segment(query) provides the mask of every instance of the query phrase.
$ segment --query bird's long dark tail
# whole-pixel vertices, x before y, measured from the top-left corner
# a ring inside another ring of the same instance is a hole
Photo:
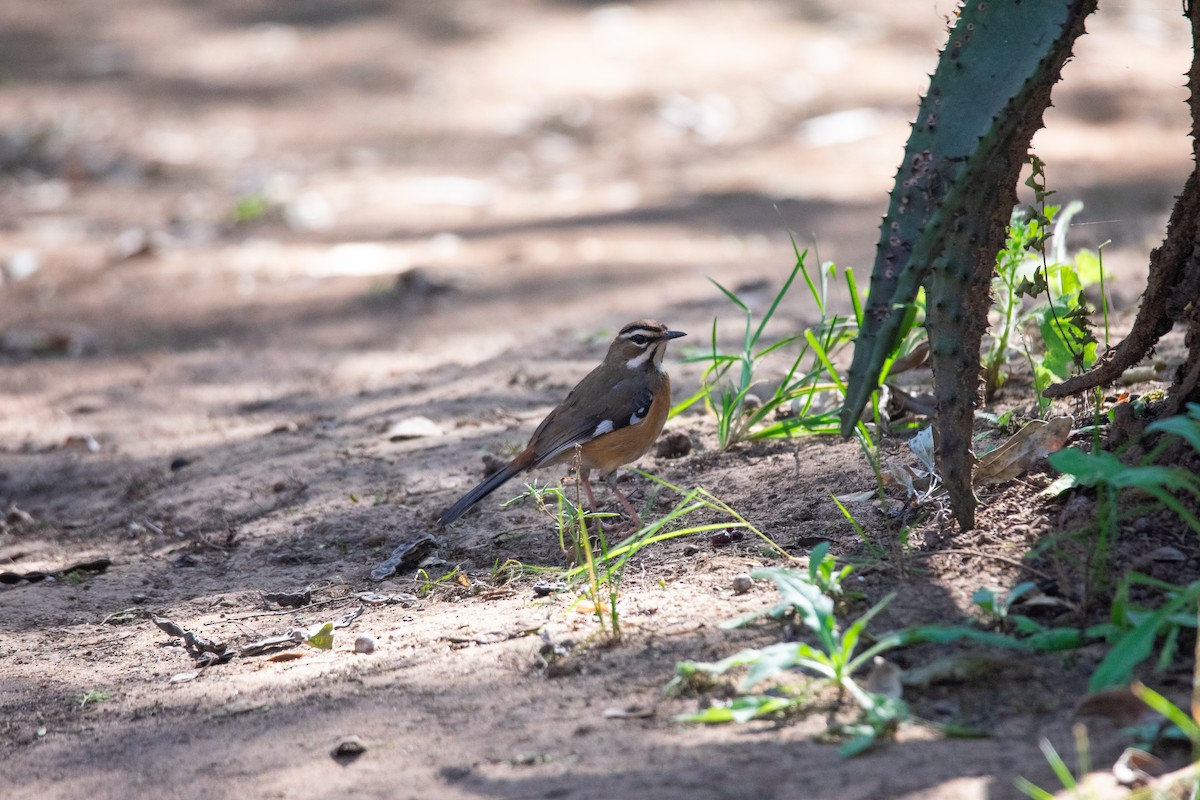
[[[487,477],[443,513],[439,519],[438,524],[443,526],[451,523],[456,520],[471,507],[520,472],[524,467],[513,462]]]

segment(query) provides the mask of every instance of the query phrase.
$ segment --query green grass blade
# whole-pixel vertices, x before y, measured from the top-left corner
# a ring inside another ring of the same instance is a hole
[[[855,323],[857,327],[861,327],[863,315],[861,299],[852,268],[848,267],[844,270],[844,277],[846,281],[854,314]],[[902,339],[904,334],[900,334]]]
[[[773,300],[772,304],[764,315],[753,337],[750,341],[751,345],[757,342],[761,336],[765,327],[773,316],[783,298],[787,293],[795,279],[797,274],[803,265],[803,259],[801,258],[796,265]]]
[[[1200,598],[1200,581],[1189,586],[1187,590],[1170,599],[1152,613],[1145,616],[1133,629],[1117,640],[1093,673],[1088,685],[1089,691],[1094,692],[1109,688],[1128,684],[1135,668],[1149,657],[1159,633],[1168,618],[1183,609],[1193,607]]]
[[[1059,780],[1066,789],[1074,789],[1077,785],[1077,781],[1069,768],[1048,739],[1043,738],[1039,744],[1044,756]]]
[[[822,317],[824,317],[826,313],[825,305],[821,296],[813,282],[805,263],[808,252],[807,250],[800,251],[794,237],[789,234],[790,239],[796,256],[797,265],[813,299]]]
[[[727,289],[721,284],[710,277],[707,279],[715,286],[732,302],[748,314],[750,313],[749,308],[734,293]],[[715,319],[714,321],[714,337],[715,335]]]
[[[1134,682],[1131,688],[1132,693],[1148,706],[1180,728],[1192,743],[1194,747],[1200,747],[1200,725],[1181,709],[1159,693],[1139,682]]]
[[[1024,777],[1017,777],[1014,782],[1015,787],[1033,800],[1056,800],[1055,795],[1037,786]]]
[[[805,336],[817,357],[821,362],[830,378],[836,386],[839,393],[844,397],[846,389],[845,384],[830,360],[828,355],[825,349],[817,339],[811,329],[806,329]]]

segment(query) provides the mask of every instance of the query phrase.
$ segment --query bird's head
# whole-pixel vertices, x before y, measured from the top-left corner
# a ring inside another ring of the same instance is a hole
[[[685,332],[669,330],[663,323],[646,320],[639,320],[625,325],[618,334],[611,345],[607,357],[607,361],[620,363],[630,369],[639,369],[648,365],[660,370],[668,342],[672,339],[684,336]]]

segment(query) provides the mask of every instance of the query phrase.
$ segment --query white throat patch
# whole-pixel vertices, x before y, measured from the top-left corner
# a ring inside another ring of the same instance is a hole
[[[635,369],[644,365],[654,354],[657,346],[651,345],[644,351],[638,355],[626,361],[626,366],[630,369]],[[661,365],[661,361],[657,362]]]

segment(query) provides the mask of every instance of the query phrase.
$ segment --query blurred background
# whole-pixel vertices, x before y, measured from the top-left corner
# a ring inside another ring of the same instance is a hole
[[[0,7],[0,350],[12,357],[88,353],[101,359],[232,347],[329,359],[317,371],[343,392],[380,383],[380,370],[424,371],[433,362],[467,366],[520,350],[532,335],[600,332],[642,315],[705,328],[725,305],[704,277],[747,288],[776,286],[793,261],[788,232],[826,261],[855,267],[864,286],[892,178],[955,3],[944,0],[764,0],[733,2],[670,0],[625,4],[532,0],[498,3],[481,0],[206,0],[15,0]],[[1104,3],[1078,48],[1035,143],[1058,201],[1083,200],[1069,244],[1094,247],[1103,242],[1119,308],[1136,302],[1149,248],[1159,242],[1173,197],[1191,168],[1183,74],[1191,61],[1188,27],[1175,0]],[[29,437],[31,408],[4,421],[10,436]],[[70,380],[69,367],[50,366],[43,379]]]

